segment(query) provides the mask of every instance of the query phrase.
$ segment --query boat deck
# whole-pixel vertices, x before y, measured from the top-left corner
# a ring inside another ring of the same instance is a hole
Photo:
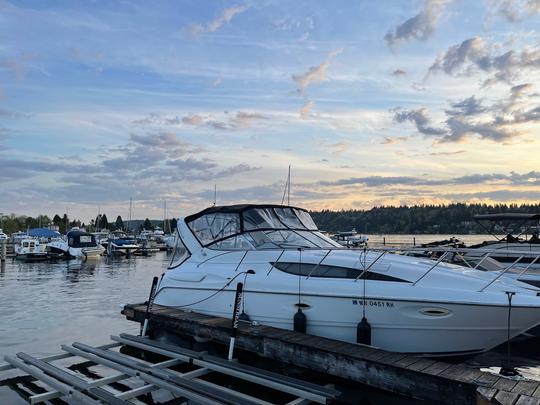
[[[527,378],[514,379],[503,377],[495,373],[482,371],[477,367],[470,365],[448,363],[431,359],[390,352],[367,346],[359,345],[262,325],[254,326],[248,323],[241,323],[238,328],[236,343],[237,347],[265,358],[306,368],[314,371],[381,389],[409,397],[446,404],[485,404],[490,403],[510,405],[540,404],[540,381]],[[149,323],[152,330],[160,330],[183,336],[193,336],[210,339],[226,345],[230,340],[231,320],[207,315],[154,305],[149,315]],[[143,323],[145,318],[146,304],[131,304],[125,306],[123,312],[127,319]]]

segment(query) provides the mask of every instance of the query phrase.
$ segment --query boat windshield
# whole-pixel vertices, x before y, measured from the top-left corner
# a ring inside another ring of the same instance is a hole
[[[244,250],[290,248],[324,248],[339,247],[340,245],[320,233],[308,212],[298,208],[282,206],[233,206],[229,207],[213,207],[186,219],[187,224],[203,246],[216,249],[231,250]]]

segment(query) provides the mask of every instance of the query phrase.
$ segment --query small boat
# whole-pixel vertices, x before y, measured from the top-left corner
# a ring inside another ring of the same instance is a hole
[[[277,205],[248,205],[214,206],[178,221],[175,251],[168,269],[160,280],[154,302],[159,305],[190,310],[209,315],[231,318],[237,283],[242,282],[244,286],[243,306],[246,316],[260,324],[293,330],[293,318],[305,316],[308,333],[342,341],[364,343],[391,351],[431,356],[462,355],[485,351],[540,324],[540,289],[504,276],[439,261],[390,253],[385,250],[347,249],[320,233],[308,212],[301,208]],[[370,329],[369,341],[357,334],[360,327],[364,333],[367,325]],[[511,302],[507,293],[514,293]],[[508,317],[510,303],[512,316]]]
[[[135,238],[126,234],[125,232],[120,230],[116,230],[109,234],[108,240],[107,251],[108,255],[122,255],[129,256],[133,253],[140,248],[140,246]]]
[[[365,235],[361,235],[357,233],[356,229],[353,228],[350,232],[340,232],[334,235],[333,235],[332,239],[338,243],[342,246],[349,247],[357,247],[366,246],[368,242],[369,238]]]
[[[48,259],[48,255],[45,244],[41,244],[38,238],[28,237],[20,240],[18,244],[15,245],[15,249],[16,259],[28,261],[37,261],[44,260]]]
[[[65,239],[59,239],[48,244],[48,250],[54,254],[63,254],[67,259],[82,258],[95,258],[101,255],[105,250],[101,245],[97,243],[95,236],[89,233],[82,231],[78,229],[73,229],[67,233]]]
[[[7,233],[6,235],[0,227],[0,242],[7,241],[8,238]]]

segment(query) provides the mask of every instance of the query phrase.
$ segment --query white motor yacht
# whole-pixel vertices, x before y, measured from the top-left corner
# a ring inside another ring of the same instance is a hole
[[[320,233],[307,211],[299,208],[276,205],[234,205],[211,207],[178,221],[177,245],[169,268],[160,281],[155,296],[156,304],[224,317],[232,317],[235,290],[238,282],[244,283],[244,311],[251,320],[266,325],[287,329],[293,329],[293,318],[300,308],[307,318],[307,333],[349,342],[357,342],[357,328],[364,315],[371,328],[371,345],[391,351],[441,356],[485,351],[506,341],[508,332],[511,338],[540,323],[540,289],[503,276],[424,258],[417,258],[377,251],[345,249]],[[511,318],[508,324],[509,301],[511,304]]]
[[[94,258],[100,256],[105,250],[96,240],[95,236],[91,234],[77,229],[75,229],[68,232],[65,238],[56,240],[48,244],[48,248],[51,253],[57,253],[62,254],[67,258]]]

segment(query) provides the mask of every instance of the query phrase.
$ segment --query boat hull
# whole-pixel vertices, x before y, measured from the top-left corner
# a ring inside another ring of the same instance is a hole
[[[372,345],[382,349],[399,352],[441,356],[471,353],[485,351],[506,341],[508,308],[504,306],[492,306],[454,303],[395,300],[379,297],[366,297],[365,302],[361,296],[341,297],[331,296],[301,295],[300,301],[307,319],[307,333],[348,342],[356,343],[357,326],[364,314],[371,326]],[[244,296],[244,310],[252,320],[264,325],[293,330],[293,318],[298,309],[299,293],[267,292],[246,289]],[[188,307],[193,311],[215,316],[231,318],[235,290],[224,291],[200,305],[187,305],[193,302],[204,299],[218,291],[205,289],[174,288],[160,290],[156,304],[180,308]],[[519,335],[540,321],[540,309],[516,306],[512,311],[511,337]]]

